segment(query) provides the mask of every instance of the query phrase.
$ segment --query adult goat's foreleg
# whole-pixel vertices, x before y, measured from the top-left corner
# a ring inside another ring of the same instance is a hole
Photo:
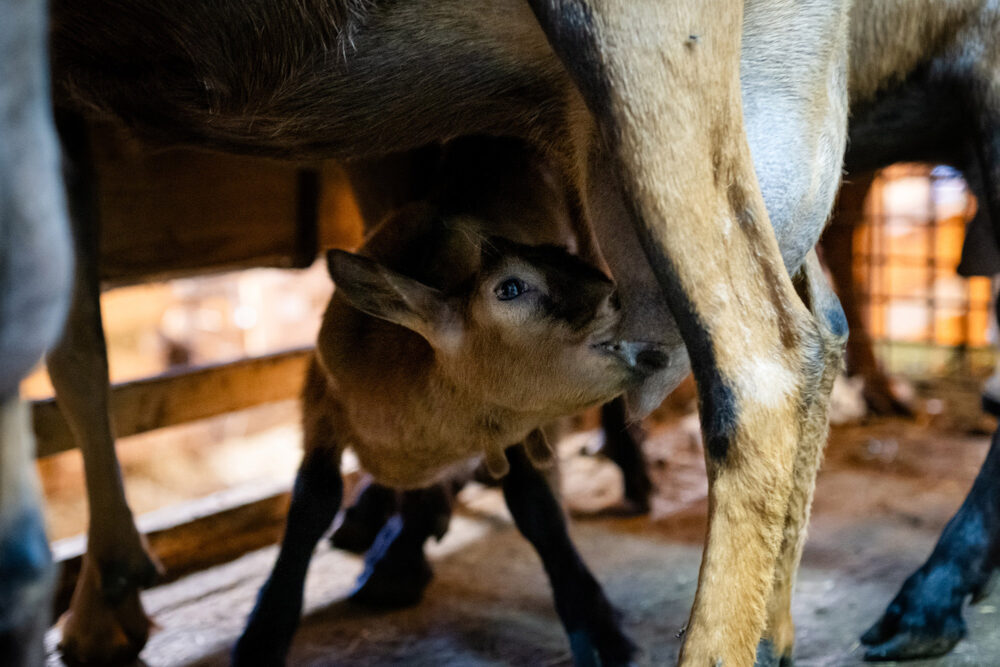
[[[617,163],[623,191],[645,249],[687,346],[698,382],[710,477],[710,524],[697,593],[681,659],[683,665],[751,665],[762,633],[792,489],[802,410],[819,386],[823,372],[821,336],[816,323],[795,292],[784,266],[759,190],[743,127],[739,76],[742,16],[741,2],[605,0],[548,2],[537,0],[532,4],[554,47],[578,83]]]
[[[77,252],[72,304],[63,337],[48,355],[47,362],[58,403],[82,451],[90,516],[87,555],[63,625],[62,651],[74,661],[104,664],[134,658],[148,639],[150,624],[139,599],[139,590],[153,582],[158,568],[148,553],[127,504],[110,422],[108,365],[99,300],[97,220],[92,168],[87,147],[88,138],[81,118],[62,117],[59,124],[68,158],[67,190]]]
[[[823,365],[819,385],[802,405],[799,442],[793,469],[793,484],[789,499],[780,552],[776,567],[763,641],[758,650],[757,665],[791,665],[794,642],[794,625],[791,615],[791,601],[795,578],[805,540],[816,476],[828,434],[829,419],[828,414],[829,398],[834,381],[841,369],[848,329],[845,315],[825,276],[813,250],[794,281],[800,295],[818,324]]]

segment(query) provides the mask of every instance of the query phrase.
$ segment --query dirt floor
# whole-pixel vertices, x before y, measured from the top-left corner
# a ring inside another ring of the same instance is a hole
[[[812,524],[794,603],[798,631],[797,666],[861,665],[857,638],[879,615],[907,574],[927,556],[941,528],[963,499],[987,450],[989,423],[945,421],[933,411],[916,422],[894,419],[834,429],[819,481]],[[360,560],[322,544],[315,555],[307,588],[307,612],[290,656],[289,665],[569,665],[568,647],[552,605],[546,578],[533,551],[512,526],[497,490],[475,487],[463,492],[463,506],[444,540],[430,549],[436,575],[421,605],[400,612],[372,613],[343,602],[361,568]],[[582,453],[594,447],[595,432],[579,433],[561,444],[565,498],[573,510],[573,533],[581,551],[624,616],[628,632],[642,648],[641,665],[673,665],[694,592],[705,521],[705,478],[696,420],[686,416],[655,427],[646,447],[660,489],[651,516],[618,519],[599,512],[617,500],[618,472],[606,461]],[[161,627],[142,655],[146,665],[215,667],[228,664],[228,651],[276,554],[270,547],[233,562],[146,592],[144,602]],[[1000,665],[1000,593],[995,593],[965,613],[970,635],[948,657],[912,665]],[[53,654],[50,666],[62,664]]]

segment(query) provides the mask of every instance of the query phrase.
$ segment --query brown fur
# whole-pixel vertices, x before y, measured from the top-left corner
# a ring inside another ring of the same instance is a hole
[[[565,214],[559,215],[561,192],[557,182],[530,161],[515,170],[502,149],[484,156],[458,149],[449,156],[453,175],[476,173],[477,179],[451,187],[440,204],[411,204],[384,221],[367,242],[362,252],[380,263],[365,265],[342,254],[330,262],[338,289],[324,318],[317,348],[318,367],[311,372],[306,395],[307,423],[320,418],[313,413],[322,412],[341,443],[348,443],[378,482],[399,488],[425,488],[483,455],[496,475],[505,473],[505,448],[529,439],[536,459],[544,459],[544,438],[530,437],[548,421],[615,397],[641,374],[597,344],[618,340],[619,310],[611,305],[611,283],[594,269],[551,246],[535,250],[506,243],[494,234],[535,242],[574,242]],[[520,299],[538,299],[533,307],[498,301],[492,290],[515,274],[524,278],[533,291]],[[506,141],[507,147],[519,153],[521,149]]]

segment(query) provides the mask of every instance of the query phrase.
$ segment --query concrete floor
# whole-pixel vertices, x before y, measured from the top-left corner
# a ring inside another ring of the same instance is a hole
[[[926,557],[945,521],[959,505],[986,452],[988,436],[954,436],[943,430],[899,420],[835,430],[817,489],[815,511],[794,604],[798,632],[796,665],[819,667],[862,664],[856,637],[880,614],[906,575]],[[360,560],[322,545],[315,556],[307,587],[307,612],[290,656],[289,665],[570,665],[566,642],[552,605],[546,579],[532,550],[511,525],[497,491],[479,488],[465,492],[466,504],[444,540],[430,549],[436,575],[421,605],[396,613],[371,613],[342,602],[361,568]],[[647,447],[660,490],[651,516],[634,518],[574,518],[573,533],[582,553],[624,616],[629,634],[643,648],[642,665],[674,665],[680,642],[676,635],[685,622],[693,598],[705,520],[704,481],[700,450],[690,420],[655,430]],[[214,667],[228,664],[228,650],[239,631],[276,553],[271,547],[231,563],[146,592],[144,602],[161,627],[142,654],[145,665]],[[910,665],[1000,665],[1000,594],[995,593],[965,613],[970,635],[948,657]],[[581,439],[564,445],[566,499],[571,506],[591,511],[615,499],[616,471],[598,460],[578,455]]]

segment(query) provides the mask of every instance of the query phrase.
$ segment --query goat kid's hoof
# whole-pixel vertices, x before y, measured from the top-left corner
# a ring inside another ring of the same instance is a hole
[[[412,606],[420,602],[426,589],[433,577],[433,572],[423,555],[409,562],[402,562],[398,559],[383,560],[368,564],[356,583],[356,587],[349,597],[351,602],[371,607],[386,609],[394,609]]]
[[[900,660],[941,656],[950,651],[966,634],[966,627],[962,614],[963,596],[957,596],[946,591],[942,594],[934,590],[935,572],[919,570],[908,579],[881,618],[862,635],[861,643],[869,647],[864,656],[866,661],[879,661]]]
[[[287,646],[263,637],[245,634],[239,638],[231,653],[230,658],[231,667],[282,667],[286,664]]]
[[[606,647],[599,649],[595,640],[586,630],[578,630],[569,633],[569,641],[574,667],[632,667],[638,664],[634,661],[635,647],[622,633],[617,632],[616,647],[610,650]]]
[[[153,625],[142,608],[138,589],[134,587],[114,602],[109,602],[94,568],[87,557],[69,609],[60,620],[63,636],[58,646],[64,661],[70,666],[91,664],[110,665],[120,665],[134,661],[147,642]]]
[[[330,544],[335,548],[357,554],[363,554],[370,549],[384,524],[374,520],[365,520],[354,516],[348,511],[340,525],[336,528],[330,537]]]
[[[423,540],[414,541],[403,534],[403,523],[400,515],[395,515],[386,523],[365,559],[365,569],[359,577],[355,589],[349,597],[350,601],[372,607],[391,609],[411,606],[419,602],[433,575],[423,551]]]
[[[772,641],[768,639],[762,639],[758,645],[756,654],[755,667],[794,667],[794,661],[791,654],[791,649],[781,651],[777,650]]]

